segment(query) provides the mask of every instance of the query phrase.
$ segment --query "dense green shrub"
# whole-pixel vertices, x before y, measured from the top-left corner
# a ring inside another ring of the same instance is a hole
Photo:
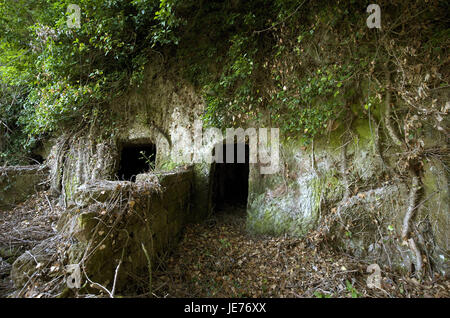
[[[396,66],[403,77],[398,80],[401,99],[411,98],[408,94],[417,89],[419,75],[425,76],[423,68],[417,75],[410,72],[419,62],[429,65],[434,81],[430,86],[447,86],[444,57],[448,52],[448,29],[445,24],[446,2],[436,0],[426,4],[419,0],[408,3],[379,0],[383,13],[383,30],[367,29],[365,11],[369,1],[344,1],[254,0],[250,1],[236,0],[76,0],[81,9],[81,29],[70,29],[67,24],[67,8],[72,0],[0,0],[0,107],[1,119],[0,160],[5,161],[32,148],[36,141],[61,129],[68,130],[88,124],[94,118],[108,120],[107,103],[143,81],[145,64],[149,63],[150,52],[157,50],[168,63],[176,63],[184,72],[184,76],[202,92],[206,103],[204,124],[222,127],[243,126],[253,123],[280,127],[285,138],[304,136],[310,139],[327,131],[335,120],[349,117],[349,111],[366,117],[381,100],[383,65]],[[354,105],[357,96],[366,99],[363,105]],[[369,87],[361,87],[362,82],[369,82]]]

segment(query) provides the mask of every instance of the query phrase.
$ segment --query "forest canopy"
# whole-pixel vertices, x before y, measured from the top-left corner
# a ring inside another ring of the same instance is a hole
[[[81,11],[80,28],[71,28],[67,22],[71,12],[67,10],[74,0],[0,0],[0,128],[4,137],[0,149],[0,162],[17,163],[27,161],[24,157],[39,141],[62,129],[70,129],[89,124],[93,117],[109,122],[108,103],[143,82],[145,67],[154,53],[159,54],[169,63],[181,63],[184,76],[203,93],[206,107],[203,117],[205,124],[221,127],[244,124],[251,119],[270,123],[281,128],[286,138],[302,134],[311,138],[329,129],[333,121],[346,117],[352,105],[348,101],[363,95],[367,103],[360,112],[377,114],[383,88],[379,79],[384,67],[401,69],[402,75],[400,98],[411,104],[410,92],[417,90],[427,70],[433,81],[426,88],[448,87],[448,6],[447,1],[381,1],[383,28],[379,30],[366,27],[368,1],[332,1],[260,0],[249,1],[137,0],[75,0]],[[365,80],[375,84],[366,93],[355,84]],[[404,131],[407,123],[399,123],[399,129]],[[433,97],[423,104],[433,106]]]

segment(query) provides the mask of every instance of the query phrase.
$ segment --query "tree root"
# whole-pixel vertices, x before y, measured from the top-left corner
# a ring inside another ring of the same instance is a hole
[[[401,141],[392,125],[391,120],[391,101],[390,80],[390,74],[386,64],[385,68],[386,82],[386,88],[385,107],[384,120],[385,126],[390,137],[394,143],[398,146],[402,146],[404,145],[402,141]]]
[[[410,221],[413,216],[416,209],[416,203],[418,198],[418,194],[421,187],[418,175],[415,172],[411,171],[412,176],[411,183],[411,189],[409,193],[408,206],[407,211],[404,217],[401,236],[403,240],[409,239],[408,238],[410,231]]]
[[[421,182],[417,172],[413,170],[411,162],[409,162],[410,166],[409,171],[411,178],[411,188],[409,193],[407,210],[404,217],[403,222],[401,235],[402,239],[406,242],[409,248],[414,255],[415,261],[414,260],[416,274],[420,277],[422,273],[422,267],[423,263],[421,254],[414,240],[410,235],[410,226],[411,220],[417,207],[416,205],[421,187]],[[394,144],[406,150],[407,146],[400,139],[391,123],[391,109],[390,72],[387,65],[384,65],[386,80],[386,95],[384,116],[383,116],[385,127],[390,138]]]
[[[415,272],[418,277],[421,277],[422,273],[422,267],[423,265],[422,260],[422,256],[418,248],[417,247],[413,238],[411,238],[408,240],[408,244],[410,249],[413,253],[415,257]]]
[[[347,169],[347,144],[344,139],[342,143],[340,156],[341,156],[340,172],[342,177],[342,182],[344,186],[345,190],[344,191],[344,196],[342,200],[342,202],[343,202],[347,201],[350,196],[349,181],[348,182]]]

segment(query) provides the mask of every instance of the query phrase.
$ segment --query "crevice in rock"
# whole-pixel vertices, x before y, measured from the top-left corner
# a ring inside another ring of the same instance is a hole
[[[155,164],[157,151],[155,144],[141,144],[137,145],[133,144],[126,144],[122,146],[119,169],[117,175],[119,180],[126,181],[135,181],[137,174],[148,172]]]

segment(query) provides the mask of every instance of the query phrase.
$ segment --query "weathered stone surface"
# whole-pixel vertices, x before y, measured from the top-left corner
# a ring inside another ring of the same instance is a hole
[[[13,205],[23,201],[29,196],[37,191],[43,190],[47,187],[48,169],[45,165],[34,165],[32,166],[9,166],[0,168],[0,208],[5,208],[12,207]]]
[[[98,202],[105,202],[109,198],[111,198],[115,193],[128,194],[132,187],[132,183],[128,181],[113,181],[99,180],[97,181],[88,182],[80,186],[74,190],[73,203],[79,207],[85,207],[91,204],[94,204]]]
[[[248,213],[247,227],[255,233],[303,235],[311,230],[315,230],[325,218],[334,220],[329,235],[335,247],[362,259],[390,266],[410,270],[412,259],[410,252],[398,238],[405,213],[408,196],[409,186],[406,180],[393,180],[386,182],[386,175],[393,174],[385,167],[396,163],[388,161],[384,162],[379,153],[375,128],[370,126],[368,121],[358,119],[353,124],[347,138],[343,138],[345,130],[340,129],[323,138],[314,141],[314,145],[303,145],[295,142],[281,144],[282,170],[279,174],[261,176],[258,165],[250,165]],[[443,166],[436,162],[430,162],[425,165],[423,178],[424,190],[421,200],[425,202],[420,208],[425,212],[415,218],[417,224],[426,225],[425,217],[434,225],[428,235],[426,229],[419,229],[422,243],[417,243],[423,251],[433,244],[437,245],[433,262],[438,269],[448,272],[448,231],[449,225],[448,202],[448,174]],[[331,211],[338,211],[339,217],[335,217]]]
[[[297,141],[281,144],[282,170],[279,174],[260,176],[258,165],[251,165],[250,170],[249,223],[249,229],[258,232],[285,233],[296,235],[304,234],[316,225],[320,217],[322,205],[331,205],[341,200],[348,190],[348,184],[358,187],[366,188],[371,183],[377,188],[378,179],[384,174],[383,163],[376,151],[376,141],[372,136],[368,122],[357,120],[354,125],[352,134],[346,141],[342,140],[345,131],[340,129],[323,138],[314,141],[314,145],[303,146]],[[343,158],[341,153],[345,146],[345,180],[342,170]]]
[[[0,257],[0,279],[2,279],[6,276],[9,275],[11,267],[11,264],[2,259],[4,258]]]
[[[52,178],[59,178],[61,184],[59,189],[68,205],[75,199],[75,192],[81,186],[85,184],[102,180],[114,180],[115,174],[119,164],[119,151],[115,140],[101,140],[98,136],[87,135],[83,136],[73,136],[57,147],[69,147],[60,155],[56,161],[60,169],[52,169]],[[101,135],[102,131],[98,131],[99,127],[96,127],[95,133]]]
[[[430,253],[433,261],[444,275],[450,275],[450,212],[449,202],[450,198],[449,193],[449,177],[448,170],[441,161],[433,159],[427,162],[424,166],[424,174],[422,180],[424,186],[423,195],[424,203],[420,208],[418,218],[421,222],[423,228],[421,229],[424,233],[425,238],[435,247]]]
[[[148,252],[151,264],[155,265],[157,261],[157,255],[164,253],[176,244],[183,228],[186,223],[195,218],[191,214],[190,203],[194,176],[192,167],[170,172],[138,175],[135,183],[106,181],[90,182],[80,187],[75,191],[76,205],[63,217],[64,222],[58,226],[61,232],[70,232],[77,240],[69,250],[70,263],[84,263],[84,269],[91,280],[106,286],[111,286],[116,266],[122,261],[117,285],[118,289],[124,291],[128,288],[141,284],[147,280],[142,278],[148,276],[149,264],[144,249]]]
[[[56,245],[52,243],[52,239],[47,239],[35,247],[30,251],[24,253],[16,259],[12,266],[11,273],[11,278],[17,288],[21,288],[29,281],[33,274],[37,274],[39,268],[43,267],[49,260],[52,255],[56,252]]]
[[[406,209],[405,202],[408,195],[408,190],[404,184],[388,184],[381,187],[361,192],[342,201],[338,204],[334,213],[334,221],[330,229],[330,243],[339,249],[362,260],[384,264],[393,268],[410,270],[412,261],[408,248],[402,246],[398,233],[400,233],[403,216]]]

